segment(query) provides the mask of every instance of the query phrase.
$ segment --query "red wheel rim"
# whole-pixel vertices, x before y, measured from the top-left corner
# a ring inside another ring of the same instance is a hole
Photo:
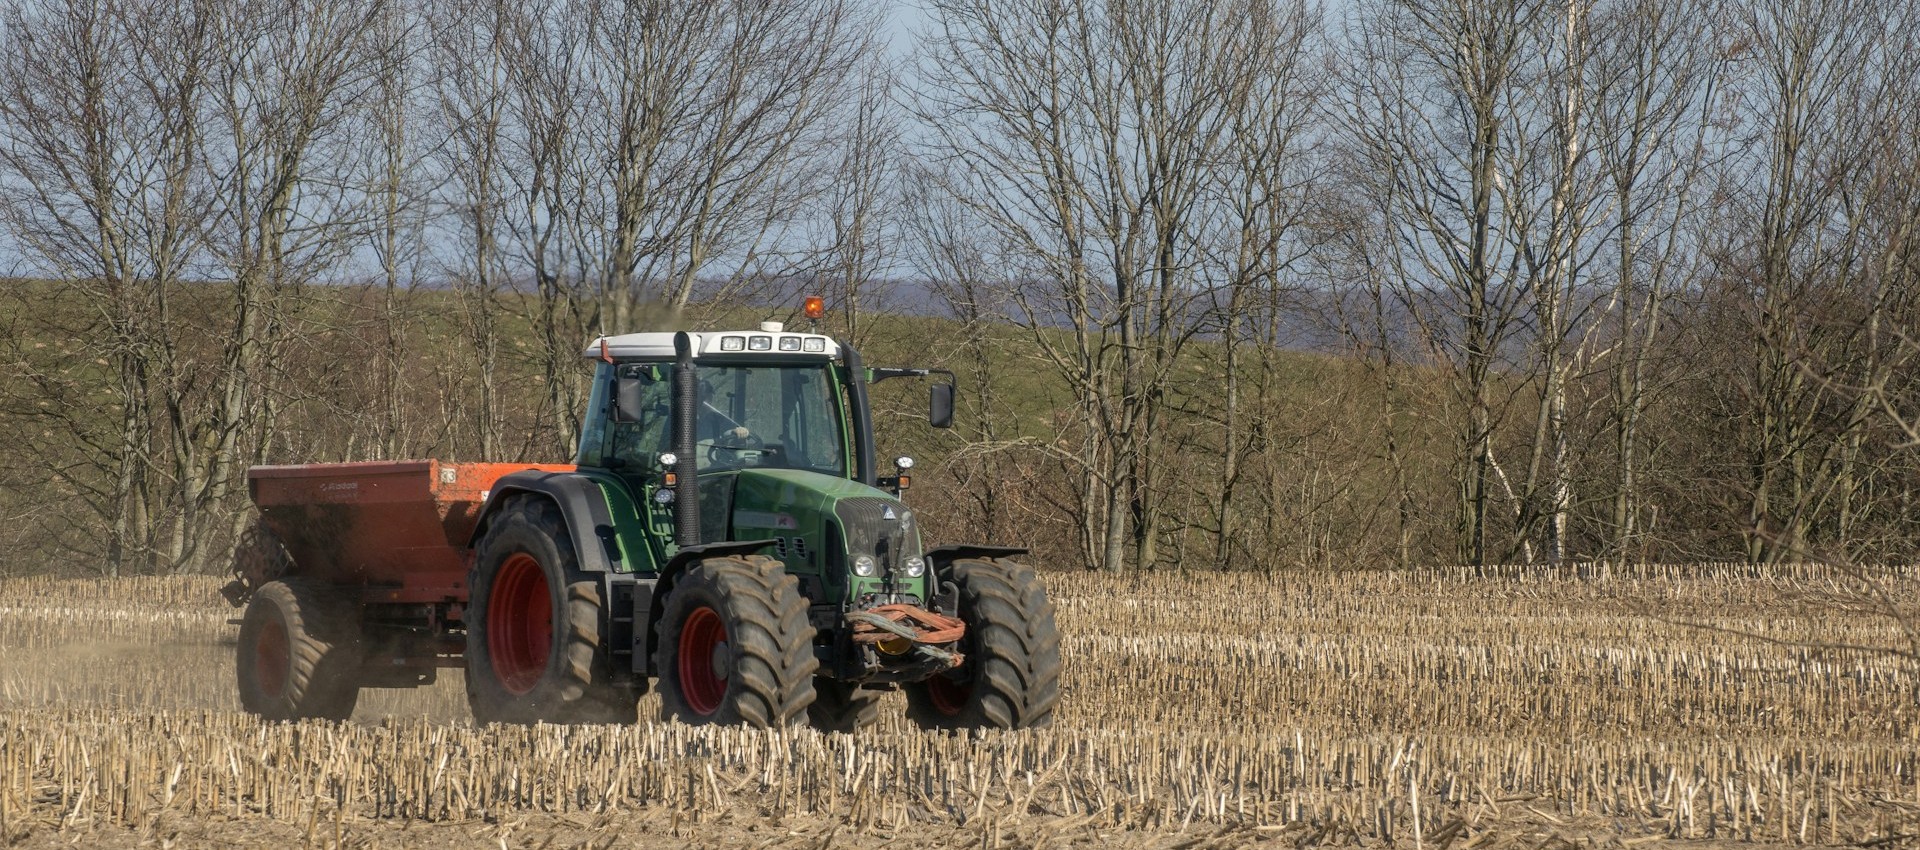
[[[546,672],[552,642],[552,614],[551,598],[545,573],[538,561],[526,553],[515,553],[507,558],[497,572],[487,603],[487,647],[496,679],[510,694],[523,695],[531,691]]]
[[[965,708],[973,690],[971,682],[959,683],[943,675],[935,675],[926,681],[926,693],[932,708],[941,715],[950,717],[959,715]]]
[[[268,623],[259,631],[254,644],[254,664],[256,681],[264,694],[274,697],[285,695],[290,664],[290,641],[285,624],[276,618]]]
[[[728,676],[719,668],[724,659],[720,656],[728,651],[725,623],[712,608],[700,607],[691,612],[682,625],[678,646],[677,665],[682,695],[689,708],[698,715],[711,715],[718,711],[727,688]]]

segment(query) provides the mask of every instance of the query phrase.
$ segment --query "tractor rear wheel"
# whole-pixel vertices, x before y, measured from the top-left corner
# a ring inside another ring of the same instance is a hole
[[[909,717],[924,727],[943,729],[978,728],[1035,728],[1050,724],[1059,696],[1059,639],[1052,606],[1034,571],[1024,565],[1001,559],[960,559],[952,563],[947,578],[957,584],[959,615],[968,628],[960,647],[966,658],[959,669],[905,686]]]
[[[601,644],[602,588],[596,576],[580,570],[569,532],[558,507],[548,499],[527,496],[509,503],[491,522],[480,544],[470,580],[471,596],[466,612],[466,688],[470,707],[477,723],[630,723],[637,719],[637,696],[629,689],[611,683]]]
[[[808,708],[809,721],[814,728],[826,732],[853,732],[872,723],[877,717],[881,692],[862,688],[857,682],[849,682],[817,675],[814,681],[815,698]]]
[[[268,581],[254,591],[242,619],[236,654],[236,671],[241,705],[248,711],[269,720],[293,720],[315,718],[344,721],[352,715],[360,691],[357,679],[361,658],[358,609],[353,602],[325,586],[296,579]]]
[[[785,573],[778,561],[757,555],[709,558],[688,569],[671,590],[657,632],[655,663],[664,716],[692,724],[740,724],[759,727],[784,727],[800,721],[815,698],[814,675],[819,665],[813,653],[814,629],[809,625],[806,601],[795,578]]]

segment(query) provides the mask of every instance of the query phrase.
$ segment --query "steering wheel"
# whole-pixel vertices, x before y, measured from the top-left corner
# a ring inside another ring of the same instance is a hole
[[[726,430],[707,443],[707,457],[712,464],[725,466],[737,466],[758,464],[765,444],[761,439],[743,426]]]

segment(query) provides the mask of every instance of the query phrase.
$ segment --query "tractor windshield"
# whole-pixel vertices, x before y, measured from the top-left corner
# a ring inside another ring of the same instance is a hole
[[[778,467],[808,470],[837,475],[845,475],[845,439],[831,373],[825,364],[805,365],[699,366],[700,404],[696,435],[698,464],[702,470],[754,467]]]

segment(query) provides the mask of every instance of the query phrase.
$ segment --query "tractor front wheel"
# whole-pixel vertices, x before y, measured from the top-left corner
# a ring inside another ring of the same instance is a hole
[[[1049,724],[1059,697],[1059,642],[1053,607],[1033,570],[1012,561],[992,559],[959,559],[952,564],[948,577],[959,586],[959,616],[968,628],[960,647],[966,658],[959,669],[905,685],[909,717],[924,727],[942,729],[979,728],[1036,728]]]
[[[248,711],[269,720],[349,719],[356,705],[360,687],[356,679],[361,661],[358,613],[353,603],[324,586],[295,579],[270,581],[256,588],[241,621],[236,657],[236,671],[241,705]]]
[[[815,697],[814,675],[818,667],[812,644],[814,631],[808,623],[806,599],[800,595],[797,579],[785,573],[778,561],[758,556],[708,558],[688,569],[672,588],[657,630],[655,664],[664,715],[691,724],[739,724],[760,727],[791,726],[804,716]]]
[[[475,722],[632,723],[637,717],[636,694],[610,682],[601,647],[602,592],[597,577],[579,570],[573,544],[558,506],[544,498],[522,497],[503,508],[479,543],[466,617],[466,688]]]

